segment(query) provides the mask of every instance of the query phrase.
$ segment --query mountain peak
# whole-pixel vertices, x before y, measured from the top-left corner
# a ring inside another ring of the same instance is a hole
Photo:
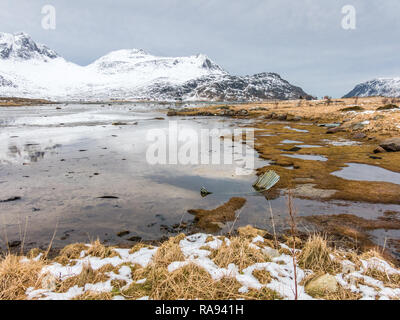
[[[357,97],[377,96],[394,97],[400,97],[400,78],[379,78],[368,81],[357,85],[354,89],[344,96],[344,98]]]
[[[22,60],[39,59],[41,60],[54,59],[58,57],[58,54],[44,45],[36,43],[27,33],[22,32],[18,32],[13,34],[5,33],[0,33],[0,59],[15,59]]]
[[[242,101],[251,101],[267,99],[292,99],[307,95],[302,89],[292,85],[275,74],[262,73],[252,76],[237,76],[231,75],[214,62],[205,54],[179,57],[161,56],[152,55],[141,49],[126,49],[113,51],[101,57],[87,66],[81,66],[67,61],[45,46],[37,43],[26,33],[21,32],[16,34],[0,33],[0,95],[5,96],[32,97],[45,98],[56,101],[71,100],[107,100],[111,99],[134,100],[171,101],[177,100]]]

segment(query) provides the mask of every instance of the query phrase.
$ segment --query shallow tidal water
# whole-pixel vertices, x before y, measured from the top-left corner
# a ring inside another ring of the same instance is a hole
[[[115,105],[70,105],[5,108],[0,109],[0,201],[20,196],[18,200],[0,203],[0,246],[4,249],[6,237],[10,242],[20,240],[26,232],[25,247],[46,247],[56,231],[53,247],[62,247],[69,243],[80,241],[85,242],[98,238],[111,244],[128,242],[127,238],[138,237],[144,240],[156,240],[174,233],[170,226],[181,223],[194,221],[192,216],[186,212],[190,209],[212,209],[221,205],[234,196],[245,197],[247,202],[241,211],[236,226],[251,224],[271,231],[267,199],[253,191],[252,185],[256,179],[256,172],[246,167],[245,157],[231,145],[238,158],[232,164],[214,165],[149,164],[145,157],[150,143],[147,136],[149,131],[155,129],[167,132],[171,120],[177,121],[179,129],[230,129],[249,125],[249,119],[243,120],[215,117],[179,117],[169,118],[159,110],[168,107],[164,105],[137,104]],[[329,202],[295,199],[295,205],[300,216],[319,214],[334,214],[345,213],[354,214],[367,218],[376,218],[387,210],[400,211],[400,206],[333,201]],[[286,196],[271,201],[278,229],[286,229]],[[268,161],[262,160],[255,154],[255,168],[268,165]],[[200,194],[200,187],[205,187],[214,194],[203,198]],[[117,233],[126,230],[130,233],[123,238],[118,237]],[[384,235],[377,233],[377,242],[383,241]],[[221,230],[222,234],[230,229],[229,223]],[[247,175],[238,175],[238,168],[245,171]],[[207,153],[211,154],[216,151],[210,146]]]

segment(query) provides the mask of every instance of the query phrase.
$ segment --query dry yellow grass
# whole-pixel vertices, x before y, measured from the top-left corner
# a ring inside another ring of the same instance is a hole
[[[328,247],[326,239],[319,235],[313,234],[308,240],[299,254],[298,259],[299,266],[305,269],[309,269],[318,272],[333,273],[336,271],[340,270],[340,264],[332,259],[330,255],[333,251]]]
[[[106,258],[110,257],[119,256],[117,252],[114,251],[112,247],[107,247],[102,244],[101,243],[99,239],[95,240],[97,241],[92,242],[90,247],[87,251],[87,254],[95,257],[102,258]]]
[[[365,275],[369,276],[375,279],[382,281],[385,287],[396,288],[400,288],[400,274],[390,274],[386,272],[380,270],[376,268],[368,268],[368,269],[365,273]]]
[[[226,268],[229,264],[233,263],[238,267],[240,271],[255,263],[260,263],[269,262],[270,258],[260,250],[257,249],[250,246],[251,242],[250,240],[245,238],[239,237],[232,237],[228,246],[225,241],[224,241],[220,248],[212,251],[210,257],[219,267]]]
[[[265,270],[254,270],[252,274],[261,284],[268,284],[270,281],[271,283],[272,278],[269,272]]]
[[[165,241],[157,250],[153,258],[153,264],[160,266],[167,267],[171,263],[175,261],[184,261],[185,258],[180,248],[179,243],[181,240],[185,238],[185,234],[181,234],[175,237],[171,237],[168,241]]]
[[[104,292],[100,293],[88,291],[83,294],[76,297],[71,300],[112,300],[113,296],[114,296],[112,293],[108,292]]]
[[[139,242],[140,243],[135,244],[129,251],[130,254],[132,254],[144,248],[153,248],[153,246],[151,245]]]
[[[144,296],[148,296],[152,299],[159,300],[195,299],[206,300],[251,299],[263,299],[268,300],[280,298],[278,294],[272,290],[266,288],[259,291],[251,290],[247,293],[238,293],[242,285],[235,278],[225,277],[220,280],[216,281],[212,279],[209,273],[202,268],[194,264],[189,264],[171,273],[165,268],[153,266],[148,268],[142,275],[146,275],[146,282],[141,284],[134,283],[127,289],[120,293],[127,298],[133,299],[137,299]]]
[[[84,264],[81,273],[78,275],[59,282],[57,285],[57,292],[67,292],[71,288],[75,286],[83,287],[87,284],[94,284],[100,282],[105,282],[110,278],[105,273],[114,269],[109,269],[105,268],[101,270],[93,270],[89,264]]]
[[[44,261],[37,261],[21,262],[21,257],[9,254],[0,260],[0,300],[19,300],[27,298],[26,297],[25,291],[30,287],[36,287],[41,278],[40,273],[44,265]]]
[[[55,261],[61,264],[65,265],[69,264],[71,259],[76,259],[80,258],[81,253],[83,250],[87,250],[88,248],[85,244],[81,243],[74,243],[76,244],[72,244],[68,245],[61,250],[59,254],[55,259]]]
[[[230,299],[259,299],[266,300],[281,299],[278,293],[266,287],[259,290],[251,289],[244,293],[238,292],[242,285],[233,277],[226,277],[218,281],[214,280],[206,270],[194,263],[190,263],[172,272],[167,271],[171,262],[186,260],[178,244],[186,236],[181,234],[164,242],[157,250],[151,263],[145,268],[127,262],[118,266],[108,264],[95,271],[88,263],[79,275],[57,282],[55,292],[62,293],[75,286],[82,287],[89,283],[93,284],[107,281],[110,277],[107,273],[112,272],[117,274],[122,265],[128,265],[131,269],[132,283],[126,288],[127,281],[123,280],[113,280],[111,284],[113,288],[111,292],[101,293],[87,292],[73,299],[77,300],[110,300],[116,295],[121,295],[128,299],[136,299],[147,296],[151,299],[159,300],[200,299],[225,300]],[[300,285],[305,285],[317,277],[325,274],[342,272],[338,260],[349,259],[355,262],[360,266],[360,260],[375,257],[383,259],[378,251],[370,251],[360,255],[352,252],[338,251],[329,248],[326,239],[319,235],[312,235],[297,254],[299,263],[302,268],[310,269],[315,272],[303,279]],[[26,299],[25,293],[28,287],[41,288],[43,276],[39,273],[48,261],[37,261],[31,260],[25,264],[20,261],[20,257],[9,255],[0,260],[0,300],[7,299]],[[230,264],[235,264],[241,271],[251,265],[270,261],[269,257],[250,245],[256,230],[247,229],[247,233],[237,237],[229,237],[230,245],[226,244],[225,238],[220,238],[223,242],[219,249],[214,250],[204,247],[211,252],[210,257],[219,267],[225,268]],[[376,269],[370,268],[364,274],[384,282],[385,287],[400,288],[400,275],[387,274]],[[338,285],[337,291],[333,293],[324,293],[314,297],[331,300],[351,300],[360,299],[362,295],[351,291]],[[68,257],[75,259],[81,257],[81,250],[91,250],[83,244],[76,244],[65,247],[60,253],[63,262]],[[104,258],[113,255],[113,250],[102,245],[98,242],[93,242],[91,248],[92,255]],[[253,270],[253,276],[263,285],[270,283],[272,278],[267,270]],[[361,279],[357,281],[356,286],[365,285]],[[37,256],[37,252],[33,252],[32,256]],[[57,257],[54,261],[59,261],[61,257]],[[335,260],[331,258],[332,253],[336,258]],[[209,237],[207,241],[211,241],[213,237]],[[136,281],[146,279],[140,283]]]

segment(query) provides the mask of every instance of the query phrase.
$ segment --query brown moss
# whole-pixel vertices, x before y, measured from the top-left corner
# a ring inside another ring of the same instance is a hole
[[[340,109],[341,112],[358,111],[364,111],[365,109],[359,106],[350,106],[352,107],[348,107]]]
[[[189,213],[195,215],[195,221],[197,226],[202,229],[212,232],[218,231],[221,227],[217,224],[235,220],[235,212],[243,207],[247,200],[243,198],[233,197],[228,202],[213,210],[195,209],[188,210]]]

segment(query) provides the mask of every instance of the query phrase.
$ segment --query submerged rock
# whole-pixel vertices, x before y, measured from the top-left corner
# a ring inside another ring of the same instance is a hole
[[[0,200],[0,203],[10,202],[14,201],[21,200],[21,197],[17,196],[16,197],[12,197],[4,200]]]
[[[117,233],[117,235],[118,237],[122,237],[129,234],[131,232],[127,230],[123,230]]]

